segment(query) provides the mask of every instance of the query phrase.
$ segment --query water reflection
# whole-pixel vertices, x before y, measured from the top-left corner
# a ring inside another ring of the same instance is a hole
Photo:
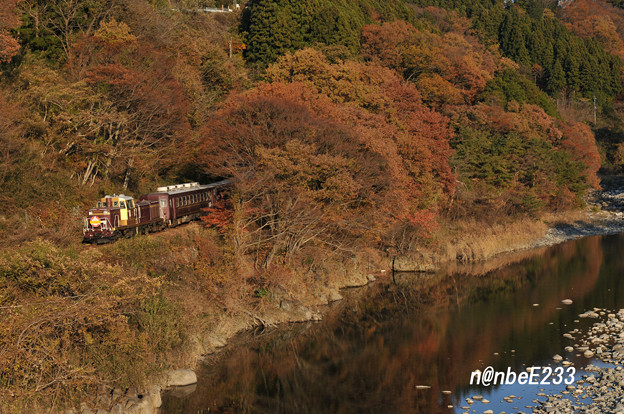
[[[360,297],[338,304],[322,323],[293,325],[257,335],[245,334],[237,338],[239,345],[230,346],[222,353],[212,358],[199,374],[200,380],[197,391],[183,399],[172,397],[164,398],[163,413],[244,412],[316,413],[320,412],[351,413],[355,412],[448,413],[456,410],[447,408],[447,404],[463,405],[459,398],[476,393],[492,395],[493,408],[506,390],[472,388],[468,385],[471,371],[490,365],[504,372],[509,366],[518,373],[527,365],[542,365],[571,342],[561,334],[584,323],[575,321],[579,313],[594,307],[624,308],[624,286],[619,277],[624,267],[624,236],[586,238],[536,252],[534,256],[496,270],[433,275],[401,274],[393,280],[384,280],[354,293]],[[580,368],[587,360],[570,354],[571,358]],[[528,396],[538,392],[534,385],[520,407],[530,403]],[[560,302],[566,297],[575,302],[568,307]],[[421,384],[432,386],[427,390],[415,389]],[[442,390],[452,390],[452,396],[441,395]],[[521,390],[510,388],[517,395]],[[510,412],[512,406],[502,406]]]

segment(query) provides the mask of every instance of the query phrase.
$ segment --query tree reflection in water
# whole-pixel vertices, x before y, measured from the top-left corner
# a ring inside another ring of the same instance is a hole
[[[618,278],[624,268],[624,236],[610,236],[583,239],[535,252],[531,257],[495,270],[444,274],[397,274],[394,282],[391,277],[346,295],[354,296],[334,306],[322,323],[290,325],[261,333],[247,333],[239,336],[222,352],[210,358],[201,372],[197,391],[185,399],[165,398],[162,413],[240,412],[331,413],[378,412],[423,413],[452,412],[446,404],[458,405],[459,395],[470,390],[468,386],[471,371],[490,365],[501,371],[510,366],[518,373],[524,363],[531,365],[546,360],[569,344],[561,335],[573,328],[578,314],[592,307],[616,308],[624,305],[624,285]],[[565,297],[575,301],[570,307],[560,304]],[[416,390],[418,384],[431,385],[430,390]],[[441,390],[453,390],[453,397],[442,396]],[[576,363],[581,365],[585,362],[579,358]]]

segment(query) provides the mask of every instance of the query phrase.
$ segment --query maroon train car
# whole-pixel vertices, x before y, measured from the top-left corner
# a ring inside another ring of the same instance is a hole
[[[92,243],[102,243],[124,237],[129,237],[135,234],[161,230],[165,226],[156,202],[146,201],[135,202],[133,198],[125,195],[108,195],[99,200],[96,206],[88,211],[88,216],[84,219],[83,232],[83,242]]]
[[[195,182],[162,187],[159,187],[156,192],[141,196],[140,200],[158,202],[160,214],[167,226],[172,227],[194,220],[198,219],[204,214],[203,209],[210,207],[217,201],[224,197],[226,189],[233,183],[233,179],[226,179],[221,181],[205,185],[201,185]]]
[[[190,183],[161,187],[155,192],[142,196],[137,202],[131,197],[123,195],[106,196],[98,201],[97,206],[89,210],[88,215],[84,220],[83,233],[83,243],[103,243],[116,240],[121,237],[129,237],[141,233],[146,234],[153,231],[159,231],[166,227],[173,227],[199,218],[204,214],[203,209],[211,206],[217,201],[225,196],[225,192],[234,180],[228,179],[205,185],[201,185],[197,183]]]

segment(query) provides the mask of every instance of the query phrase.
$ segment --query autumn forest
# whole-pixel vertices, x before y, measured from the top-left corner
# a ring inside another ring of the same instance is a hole
[[[585,207],[584,196],[600,187],[599,174],[620,174],[624,166],[624,3],[620,1],[489,0],[248,0],[225,14],[200,11],[222,3],[205,0],[5,0],[0,5],[0,315],[9,322],[0,326],[0,401],[11,399],[8,410],[77,404],[85,390],[108,384],[140,384],[153,374],[187,359],[190,332],[214,329],[218,322],[207,314],[260,315],[277,290],[304,284],[310,297],[339,283],[330,275],[334,266],[365,253],[380,260],[426,248],[433,252],[472,223],[476,228],[510,223]],[[230,198],[206,211],[202,226],[88,250],[79,245],[83,214],[99,196],[115,193],[142,195],[162,185],[193,181],[207,183],[224,178],[236,179]]]

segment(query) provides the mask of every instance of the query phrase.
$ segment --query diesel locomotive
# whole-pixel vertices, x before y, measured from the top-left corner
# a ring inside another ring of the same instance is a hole
[[[97,202],[96,206],[88,211],[88,216],[84,218],[83,229],[83,243],[105,243],[124,237],[130,237],[137,234],[146,234],[198,219],[204,214],[204,209],[211,207],[216,202],[224,197],[233,180],[228,179],[205,185],[201,185],[197,182],[158,187],[157,191],[142,196],[137,200],[122,194],[103,197]]]

